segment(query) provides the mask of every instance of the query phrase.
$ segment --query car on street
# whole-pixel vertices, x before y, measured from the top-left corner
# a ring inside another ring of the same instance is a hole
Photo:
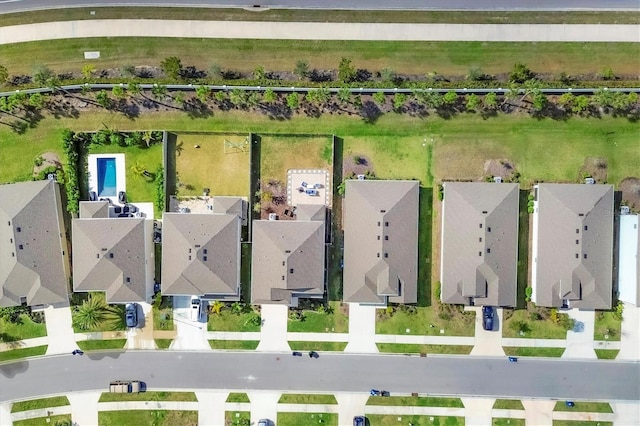
[[[294,356],[300,357],[302,356],[302,352],[297,351],[293,351],[292,354]]]
[[[370,395],[373,396],[380,396],[380,391],[375,389],[371,389],[370,391]]]
[[[201,301],[199,297],[195,295],[191,297],[190,306],[191,306],[190,310],[191,312],[190,317],[191,315],[191,320],[194,321],[198,322],[200,318],[201,312]]]
[[[314,351],[310,351],[309,353],[309,357],[314,358],[319,358],[319,354],[318,353]]]
[[[126,305],[125,310],[125,318],[126,326],[129,327],[137,327],[138,323],[137,312],[138,305],[135,303],[130,303]]]
[[[353,419],[353,426],[364,426],[366,425],[366,421],[364,416],[355,416]]]
[[[483,320],[483,329],[488,331],[492,331],[493,329],[494,315],[494,311],[493,307],[489,306],[483,306],[482,308]]]
[[[271,424],[270,420],[266,419],[260,419],[257,424],[257,426],[270,426]]]

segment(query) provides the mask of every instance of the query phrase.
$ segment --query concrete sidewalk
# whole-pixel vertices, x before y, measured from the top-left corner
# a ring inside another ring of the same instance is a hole
[[[110,20],[106,19],[40,23],[15,26],[0,27],[0,44],[5,44],[54,39],[105,37],[172,37],[246,39],[329,40],[434,41],[540,42],[640,42],[640,25],[588,24],[424,24],[398,23],[347,23],[210,21],[131,19]]]

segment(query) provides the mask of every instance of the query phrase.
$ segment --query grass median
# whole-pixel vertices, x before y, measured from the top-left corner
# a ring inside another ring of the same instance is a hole
[[[71,424],[71,414],[66,414],[64,415],[58,415],[46,417],[42,417],[23,420],[13,421],[13,426],[49,426],[59,424]]]
[[[60,396],[56,397],[46,398],[17,402],[11,405],[11,411],[12,413],[31,410],[48,408],[53,407],[65,406],[70,404],[68,398],[65,396]]]
[[[44,355],[46,352],[48,345],[43,345],[45,346],[40,346],[28,348],[17,349],[6,351],[0,352],[0,362],[6,361],[10,361],[19,359]]]

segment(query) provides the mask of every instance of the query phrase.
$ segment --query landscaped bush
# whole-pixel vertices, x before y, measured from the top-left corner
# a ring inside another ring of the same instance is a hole
[[[65,180],[65,184],[67,199],[67,211],[71,213],[78,213],[80,197],[78,177],[78,161],[79,157],[78,150],[78,142],[75,136],[75,133],[68,129],[63,130],[63,148],[66,159],[64,170],[66,178]]]

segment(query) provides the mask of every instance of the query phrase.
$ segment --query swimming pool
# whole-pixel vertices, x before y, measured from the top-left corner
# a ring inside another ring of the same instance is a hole
[[[107,157],[108,158],[97,158],[98,186],[98,195],[101,197],[109,197],[117,195],[116,176],[116,159]]]

